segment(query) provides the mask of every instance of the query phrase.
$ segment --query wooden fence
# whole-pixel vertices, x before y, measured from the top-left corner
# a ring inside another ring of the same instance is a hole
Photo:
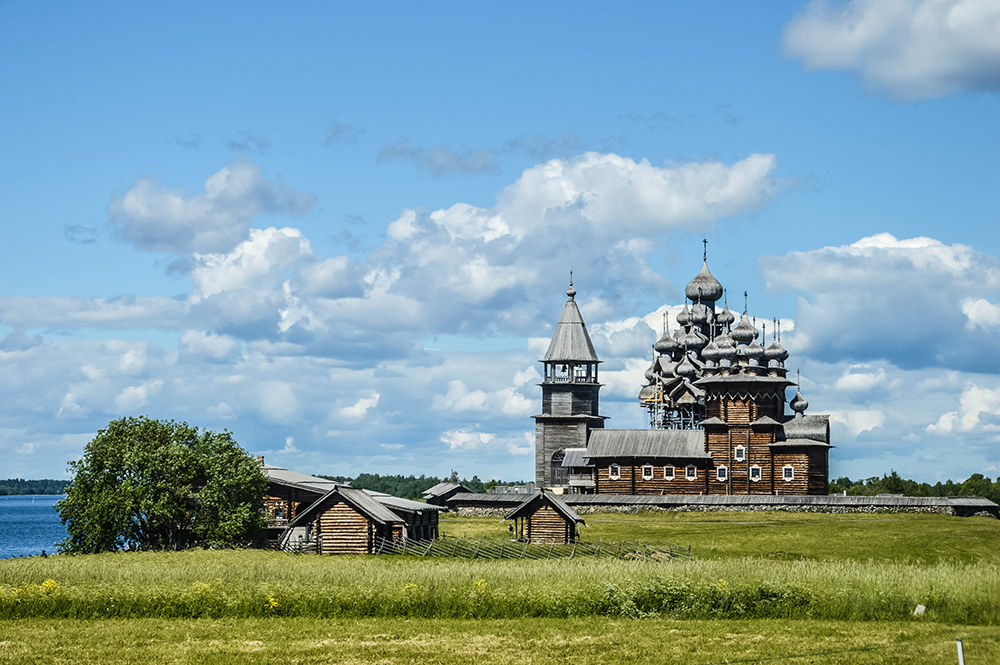
[[[679,558],[688,559],[692,557],[691,548],[677,545],[655,546],[625,541],[608,543],[581,542],[565,544],[533,544],[508,540],[496,540],[443,537],[435,540],[394,540],[387,538],[378,538],[375,543],[374,552],[378,554],[396,554],[413,556],[497,559],[541,559],[587,557],[600,557],[620,559],[635,559],[668,560]]]

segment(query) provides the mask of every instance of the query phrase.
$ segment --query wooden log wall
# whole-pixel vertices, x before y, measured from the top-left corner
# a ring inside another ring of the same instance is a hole
[[[526,517],[529,543],[565,543],[572,542],[573,524],[549,505],[543,505],[537,510]]]
[[[371,552],[374,533],[373,523],[342,501],[338,501],[321,513],[317,521],[319,554],[366,554]]]
[[[596,483],[595,492],[599,494],[671,495],[694,494],[706,494],[706,473],[703,464],[696,464],[695,480],[688,480],[685,475],[689,461],[679,459],[673,467],[674,479],[666,478],[664,460],[651,460],[645,462],[639,461],[626,464],[620,462],[621,480],[610,480],[610,463],[600,463],[596,468]],[[643,477],[643,468],[651,464],[653,473],[649,479]]]
[[[779,495],[796,494],[807,494],[809,489],[808,476],[809,465],[807,452],[792,450],[775,450],[773,457],[773,468],[775,493]],[[784,479],[783,470],[786,465],[791,465],[794,470],[794,479],[790,481]]]

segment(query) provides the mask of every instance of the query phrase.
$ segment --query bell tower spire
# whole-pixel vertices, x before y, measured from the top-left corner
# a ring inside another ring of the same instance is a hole
[[[536,423],[536,482],[541,487],[566,485],[561,464],[563,452],[566,448],[586,448],[590,430],[603,427],[604,417],[599,415],[599,397],[598,366],[600,362],[575,299],[577,290],[572,286],[572,272],[566,302],[543,360],[542,413],[533,417]]]

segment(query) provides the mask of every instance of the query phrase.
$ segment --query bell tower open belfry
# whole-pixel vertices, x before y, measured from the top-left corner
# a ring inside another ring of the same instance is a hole
[[[575,299],[576,292],[571,283],[566,292],[568,298],[542,363],[544,367],[544,378],[542,384],[542,413],[534,416],[536,435],[536,483],[542,487],[565,483],[562,462],[565,448],[586,448],[590,430],[603,428],[605,417],[599,414],[599,394],[601,385],[598,381],[598,367],[600,363]]]

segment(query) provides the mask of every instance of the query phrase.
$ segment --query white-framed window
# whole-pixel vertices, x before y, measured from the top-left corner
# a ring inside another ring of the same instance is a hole
[[[727,480],[728,476],[728,468],[725,466],[720,466],[716,468],[717,478],[718,481],[723,482]]]
[[[621,476],[621,467],[617,464],[612,464],[609,468],[609,480],[620,480]]]
[[[674,466],[670,465],[663,467],[664,480],[673,480],[675,477],[675,471]]]
[[[653,465],[644,465],[642,468],[642,478],[645,480],[651,480],[653,477]]]
[[[791,465],[785,465],[782,470],[782,476],[783,480],[787,482],[794,480],[794,467]]]
[[[693,481],[697,479],[697,469],[695,465],[688,465],[686,468],[686,480]]]
[[[746,448],[742,445],[737,445],[734,451],[734,459],[738,462],[742,462],[746,460]]]
[[[752,465],[750,468],[750,481],[757,482],[761,480],[761,467],[758,465]]]

